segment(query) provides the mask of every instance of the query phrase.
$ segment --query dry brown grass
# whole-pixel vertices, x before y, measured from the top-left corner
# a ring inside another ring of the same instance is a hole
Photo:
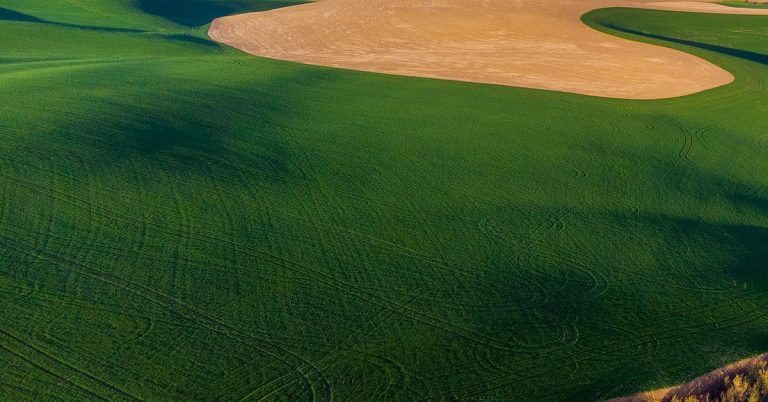
[[[743,360],[711,372],[688,383],[673,387],[641,393],[626,397],[614,399],[608,402],[743,402],[768,402],[768,353],[752,358]]]

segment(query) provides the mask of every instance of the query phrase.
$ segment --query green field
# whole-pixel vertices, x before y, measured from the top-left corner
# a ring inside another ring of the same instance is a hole
[[[728,1],[722,1],[718,3],[729,6],[747,8],[768,8],[768,2],[765,2],[765,0],[760,0],[760,3],[753,0],[750,2],[746,2],[742,0],[730,0]]]
[[[583,17],[588,24],[613,34],[685,50],[719,64],[738,77],[733,84],[691,96],[659,101],[623,101],[544,91],[352,72],[256,58],[206,40],[204,23],[215,16],[293,4],[252,0],[0,0],[0,400],[107,400],[520,401],[591,401],[681,382],[733,360],[768,350],[768,17],[708,15],[622,9],[598,10]]]

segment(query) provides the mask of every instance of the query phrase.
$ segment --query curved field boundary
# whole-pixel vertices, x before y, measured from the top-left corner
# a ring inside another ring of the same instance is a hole
[[[768,14],[768,10],[736,8],[716,4],[692,2],[661,2],[645,3],[639,0],[600,0],[580,2],[527,0],[511,3],[506,1],[410,0],[373,0],[362,2],[351,0],[327,0],[264,12],[237,15],[214,20],[208,33],[211,38],[254,55],[309,64],[391,74],[535,88],[614,98],[655,99],[683,96],[728,84],[734,79],[730,73],[700,58],[680,51],[619,38],[594,31],[580,21],[581,15],[598,8],[622,6],[682,11],[714,12],[734,14]]]

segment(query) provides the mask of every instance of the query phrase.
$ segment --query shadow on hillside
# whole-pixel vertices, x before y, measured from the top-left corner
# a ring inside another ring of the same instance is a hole
[[[145,31],[135,29],[104,27],[93,26],[65,23],[50,21],[5,8],[0,7],[0,21],[6,21],[32,23],[44,24],[48,25],[61,27],[103,32],[117,32],[132,33],[143,32]]]
[[[151,37],[184,43],[209,47],[218,47],[219,44],[207,39],[188,34],[165,34],[153,33],[138,29],[103,27],[64,23],[47,20],[12,10],[0,7],[0,21],[7,21],[42,24],[61,27],[78,29],[90,31],[120,33],[148,33]]]
[[[680,44],[714,52],[755,62],[768,66],[768,55],[744,50],[726,47],[705,43],[687,40],[634,30],[610,24],[603,24],[604,27],[621,32],[649,38]]]
[[[201,26],[209,23],[216,18],[239,13],[265,11],[305,3],[301,1],[243,0],[227,1],[217,0],[135,0],[136,6],[143,12],[162,17],[178,24],[190,27]]]
[[[164,39],[172,41],[181,42],[188,44],[204,46],[209,48],[222,46],[211,40],[187,34],[152,34],[152,37]]]

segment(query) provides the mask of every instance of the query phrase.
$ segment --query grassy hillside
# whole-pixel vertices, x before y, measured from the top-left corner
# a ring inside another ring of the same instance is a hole
[[[551,92],[359,73],[255,58],[206,40],[201,22],[217,15],[287,4],[252,1],[194,1],[185,14],[173,15],[173,2],[113,0],[1,0],[0,5],[0,381],[0,400],[187,400],[200,399],[380,401],[390,400],[551,401],[595,400],[681,382],[728,362],[768,350],[768,266],[768,82],[768,25],[764,17],[702,15],[620,9],[593,11],[584,20],[611,33],[683,49],[719,63],[738,77],[734,84],[693,96],[661,101],[620,101]]]

